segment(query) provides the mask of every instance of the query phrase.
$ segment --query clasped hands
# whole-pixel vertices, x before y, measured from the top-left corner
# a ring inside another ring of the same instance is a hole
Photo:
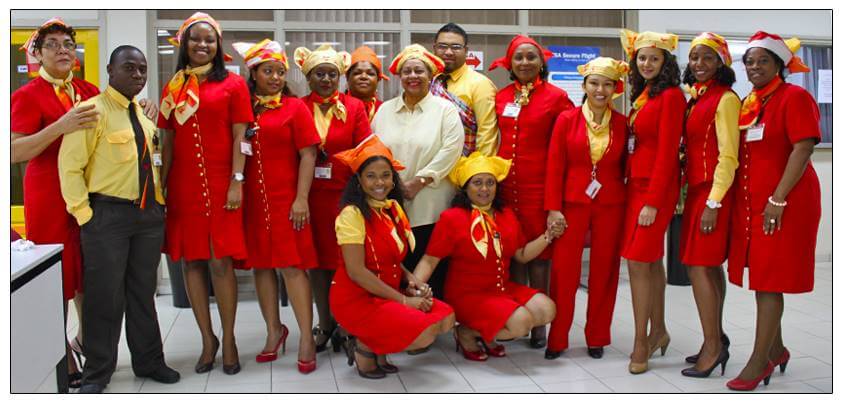
[[[556,210],[552,210],[548,212],[547,223],[547,228],[545,234],[547,241],[549,242],[563,235],[568,226],[566,219],[560,211]]]
[[[418,279],[411,275],[408,275],[408,284],[404,292],[406,296],[403,302],[406,305],[424,312],[428,312],[432,309],[433,303],[433,297],[432,288],[427,284],[418,280]]]

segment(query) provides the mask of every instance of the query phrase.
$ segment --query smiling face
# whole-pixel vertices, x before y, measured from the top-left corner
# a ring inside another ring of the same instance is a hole
[[[323,63],[316,66],[308,73],[307,77],[310,89],[323,98],[329,97],[337,91],[339,86],[339,71],[335,65],[327,63]]]
[[[664,52],[658,48],[652,47],[650,48],[643,48],[638,50],[636,57],[636,64],[639,72],[645,80],[651,80],[655,78],[660,74],[665,62]]]
[[[359,174],[359,179],[362,190],[369,198],[380,201],[384,201],[388,196],[394,187],[393,171],[389,162],[382,158],[378,158],[365,166]]]
[[[540,73],[544,62],[541,55],[540,50],[531,44],[522,44],[516,48],[511,59],[512,73],[521,83],[528,83],[533,81]]]
[[[694,79],[699,83],[704,83],[713,78],[716,74],[718,70],[723,64],[717,53],[709,47],[704,45],[697,45],[689,52],[689,67],[694,76]]]
[[[446,73],[452,72],[465,64],[467,53],[467,48],[465,38],[460,34],[452,32],[443,32],[437,35],[434,45],[434,54],[443,60],[445,67],[444,69]]]
[[[352,96],[361,99],[371,99],[377,93],[378,79],[378,70],[368,61],[361,61],[354,64],[349,71],[348,78],[348,87]]]
[[[610,103],[616,87],[616,82],[605,76],[597,74],[592,74],[587,76],[583,84],[583,89],[586,94],[588,103],[591,108],[601,110],[607,107]]]
[[[143,53],[135,49],[127,49],[120,52],[114,59],[112,64],[107,65],[107,70],[109,77],[109,85],[129,99],[133,99],[145,86],[147,79],[147,62]]]
[[[272,95],[280,93],[283,89],[286,83],[286,69],[283,63],[276,61],[267,61],[256,66],[252,73],[252,77],[254,77],[256,86],[256,93],[259,95]]]
[[[748,50],[743,60],[745,65],[748,80],[752,83],[755,88],[761,88],[772,81],[779,73],[779,66],[776,60],[765,48],[755,47]]]
[[[67,77],[77,61],[75,52],[76,44],[73,39],[69,34],[61,32],[46,34],[44,42],[41,48],[34,51],[36,57],[44,68],[52,77],[59,78],[63,78]]]
[[[494,176],[488,173],[478,173],[470,178],[466,184],[466,192],[468,197],[472,204],[483,207],[491,205],[495,198],[497,182]]]
[[[405,93],[416,98],[422,98],[428,93],[431,78],[431,74],[424,62],[418,59],[412,59],[405,61],[399,73],[402,87]]]
[[[218,50],[218,35],[212,26],[207,23],[201,22],[191,26],[187,35],[187,47],[189,64],[194,67],[202,66],[212,62]]]

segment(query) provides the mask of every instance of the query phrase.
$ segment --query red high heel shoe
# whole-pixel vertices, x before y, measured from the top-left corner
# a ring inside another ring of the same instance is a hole
[[[488,355],[481,349],[474,351],[469,351],[460,343],[458,333],[459,326],[454,328],[454,332],[453,332],[456,345],[456,351],[459,352],[461,348],[465,359],[473,361],[485,361],[488,359]]]
[[[264,351],[260,353],[256,356],[256,362],[260,363],[271,362],[277,360],[279,347],[280,347],[283,355],[285,353],[287,336],[289,335],[289,331],[287,327],[282,324],[282,334],[277,343],[275,347],[272,351]],[[315,360],[314,365],[315,367]]]
[[[773,366],[779,366],[780,370],[780,373],[784,373],[790,358],[790,354],[786,347],[780,357],[776,360],[772,362]]]
[[[306,375],[316,370],[317,366],[316,357],[314,356],[313,360],[307,361],[297,360],[297,367],[299,372]]]
[[[737,378],[735,378],[727,382],[726,386],[730,389],[738,391],[751,391],[755,389],[762,380],[763,380],[765,386],[769,384],[771,375],[774,371],[775,367],[772,362],[768,362],[767,366],[763,372],[756,378],[749,380],[744,380]]]
[[[498,357],[498,358],[506,356],[506,352],[505,347],[501,344],[497,344],[494,348],[490,348],[485,342],[482,338],[478,338],[484,351],[490,356],[494,357]]]

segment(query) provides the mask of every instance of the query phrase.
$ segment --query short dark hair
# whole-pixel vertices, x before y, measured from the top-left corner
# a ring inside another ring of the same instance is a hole
[[[665,60],[659,74],[652,80],[648,96],[652,98],[669,88],[679,86],[680,82],[680,73],[676,57],[667,50],[661,49]],[[635,51],[632,56],[630,63],[629,81],[631,88],[631,100],[634,101],[643,92],[646,87],[646,81],[640,73],[638,69],[636,60],[639,51]]]
[[[765,51],[771,56],[778,67],[779,71],[779,77],[783,80],[786,78],[787,74],[785,67],[786,67],[784,61],[780,57],[770,50],[765,48],[760,48]],[[746,65],[746,60],[748,53],[752,48],[748,48],[742,57],[742,62]]]
[[[215,31],[217,35],[217,51],[215,56],[212,61],[213,66],[207,77],[209,81],[222,81],[227,77],[229,72],[225,67],[225,64],[223,46],[221,35]],[[190,28],[185,31],[179,41],[179,50],[176,71],[177,72],[186,68],[189,64],[189,58],[187,48],[187,44],[191,30],[198,24],[193,24]]]
[[[387,158],[383,156],[376,155],[369,158],[361,164],[358,169],[358,173],[352,175],[347,184],[343,192],[339,207],[341,209],[349,205],[355,206],[359,209],[366,220],[370,219],[371,213],[366,200],[367,196],[362,189],[359,178],[361,174],[368,165],[376,161],[381,160],[385,161],[391,166],[393,182],[394,187],[386,197],[397,201],[403,208],[404,202],[403,196],[404,190],[400,176]]]
[[[736,81],[736,74],[732,68],[724,63],[717,69],[714,76],[714,80],[727,87],[731,87]],[[690,63],[689,62],[683,73],[683,83],[693,86],[697,82],[690,67]]]
[[[76,33],[73,27],[59,24],[53,24],[46,27],[40,28],[38,32],[37,36],[34,42],[34,49],[40,50],[43,46],[46,36],[50,34],[57,33],[63,33],[69,35],[74,43],[76,42],[75,37]]]
[[[441,33],[454,33],[458,34],[464,38],[464,44],[468,46],[468,36],[465,30],[461,27],[453,22],[449,22],[438,30],[434,39],[435,42],[438,38]]]
[[[468,185],[468,181],[466,184],[460,188],[454,196],[451,202],[451,207],[458,207],[467,210],[472,210],[472,203],[469,197],[468,197],[466,189]],[[496,193],[492,203],[492,208],[497,211],[502,211],[505,205],[505,203],[501,197],[500,186],[500,182],[498,182],[496,186]]]
[[[111,52],[109,59],[108,64],[114,64],[118,56],[125,51],[136,51],[145,57],[142,51],[136,47],[131,45],[120,45]]]

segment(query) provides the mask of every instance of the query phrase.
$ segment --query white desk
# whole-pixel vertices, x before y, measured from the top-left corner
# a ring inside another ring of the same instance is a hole
[[[63,246],[59,244],[44,244],[23,252],[11,251],[11,393],[66,392],[67,375],[65,346],[66,338],[62,289],[61,254]]]

